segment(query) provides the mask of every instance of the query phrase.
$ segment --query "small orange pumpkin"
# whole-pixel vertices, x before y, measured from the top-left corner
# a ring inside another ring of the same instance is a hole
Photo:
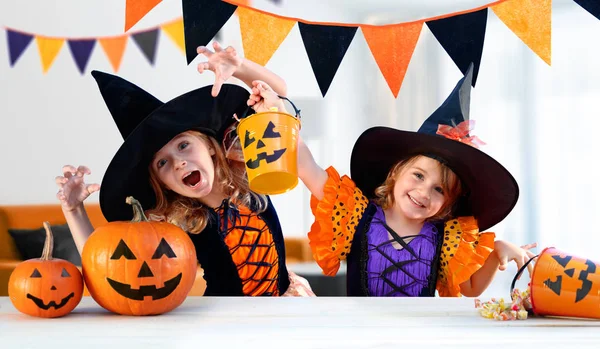
[[[16,309],[23,313],[33,316],[47,318],[61,317],[71,312],[81,301],[83,290],[83,280],[79,269],[73,264],[65,260],[52,258],[53,242],[53,237],[49,222],[43,222],[46,233],[46,238],[41,258],[27,260],[19,264],[12,272],[9,281],[8,290],[9,298]]]
[[[96,229],[87,240],[82,252],[82,264],[84,280],[91,296],[102,307],[112,312],[125,315],[151,315],[160,314],[173,310],[183,302],[192,288],[196,276],[197,264],[195,247],[187,233],[172,223],[148,221],[139,202],[131,197],[127,197],[127,203],[133,206],[134,216],[131,222],[111,222]]]

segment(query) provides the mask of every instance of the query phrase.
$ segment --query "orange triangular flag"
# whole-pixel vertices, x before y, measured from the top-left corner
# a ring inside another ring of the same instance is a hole
[[[237,13],[239,18],[244,54],[246,58],[264,66],[269,60],[289,33],[297,21],[281,18],[238,6]]]
[[[45,73],[48,71],[63,45],[65,40],[64,38],[53,38],[38,36],[36,36],[36,40],[38,47],[39,52],[42,63],[43,71]]]
[[[372,53],[384,77],[394,96],[397,98],[398,94],[423,26],[423,22],[416,22],[397,25],[376,27],[374,26],[362,26],[361,29]]]
[[[126,0],[126,10],[125,27],[125,31],[127,31],[146,15],[146,14],[163,0]]]
[[[128,37],[127,35],[123,35],[123,36],[103,38],[99,38],[98,40],[100,44],[108,58],[113,68],[114,72],[117,72],[119,69],[126,45]]]
[[[185,40],[184,33],[183,18],[164,25],[160,28],[177,44],[177,46],[181,49],[184,54],[185,52]]]
[[[502,21],[511,30],[532,50],[549,65],[551,65],[551,24],[552,0],[513,0],[506,1],[492,7],[493,11]]]

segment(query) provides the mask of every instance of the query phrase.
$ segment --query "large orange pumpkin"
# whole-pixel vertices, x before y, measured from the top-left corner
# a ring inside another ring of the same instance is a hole
[[[53,242],[53,237],[49,223],[44,221],[43,225],[46,230],[46,238],[41,258],[27,260],[19,264],[12,272],[9,280],[8,289],[9,298],[17,310],[28,315],[46,318],[51,318],[63,316],[71,312],[81,301],[83,290],[83,280],[79,269],[71,263],[65,260],[52,258]]]
[[[96,229],[87,240],[82,252],[82,264],[84,280],[91,296],[99,305],[108,310],[122,315],[149,315],[165,313],[176,308],[184,301],[192,287],[196,276],[197,264],[195,248],[189,236],[181,228],[169,223],[148,221],[139,202],[129,196],[126,201],[133,206],[134,218],[129,222],[111,222]]]

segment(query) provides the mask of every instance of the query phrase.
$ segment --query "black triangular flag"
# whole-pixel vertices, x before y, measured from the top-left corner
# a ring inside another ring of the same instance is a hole
[[[152,30],[138,33],[132,35],[134,41],[138,46],[150,63],[154,66],[154,62],[156,53],[156,49],[158,41],[158,32],[159,34],[158,28]]]
[[[473,88],[476,82],[481,61],[487,21],[487,8],[478,11],[455,16],[432,21],[426,23],[430,30],[442,46],[464,75],[472,61],[474,64],[472,84]]]
[[[600,20],[600,2],[597,0],[574,0],[575,2],[591,14],[595,16],[596,18]]]
[[[206,46],[233,14],[238,7],[221,0],[182,0],[184,31],[187,63],[190,64],[197,55],[197,46]]]
[[[325,96],[346,52],[354,37],[358,27],[331,26],[323,25],[314,25],[298,22],[299,29],[311,65],[323,97]]]

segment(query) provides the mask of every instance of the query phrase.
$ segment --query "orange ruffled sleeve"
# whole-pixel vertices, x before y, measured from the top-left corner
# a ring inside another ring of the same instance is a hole
[[[340,261],[345,259],[350,250],[356,228],[368,204],[368,200],[356,186],[354,182],[347,176],[340,177],[335,168],[329,167],[326,171],[328,175],[328,179],[324,187],[324,197],[320,201],[315,197],[311,195],[311,209],[315,219],[308,234],[309,242],[313,256],[325,275],[334,276],[339,269]]]
[[[473,274],[482,267],[484,263],[494,248],[495,234],[490,232],[483,233],[479,233],[478,225],[474,217],[469,216],[452,219],[445,223],[442,246],[440,256],[440,266],[438,274],[437,289],[441,297],[457,297],[461,296],[460,289],[460,284],[470,279]]]

